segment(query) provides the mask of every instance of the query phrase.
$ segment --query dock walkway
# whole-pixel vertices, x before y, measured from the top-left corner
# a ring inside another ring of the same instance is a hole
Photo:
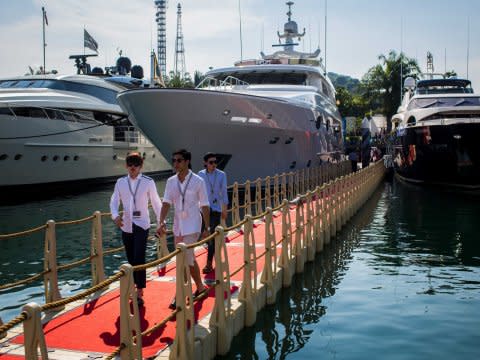
[[[60,312],[45,312],[40,324],[41,312],[31,307],[24,308],[25,318],[22,326],[13,327],[1,341],[0,360],[21,359],[37,359],[39,352],[42,359],[167,359],[210,359],[228,352],[233,337],[245,326],[252,326],[256,320],[256,313],[266,304],[274,303],[276,295],[282,286],[289,286],[294,273],[303,271],[304,263],[314,258],[368,198],[383,178],[384,168],[380,162],[356,173],[344,176],[297,197],[294,201],[285,201],[273,209],[269,208],[257,216],[248,215],[238,224],[227,232],[220,226],[216,232],[215,272],[205,275],[205,282],[210,285],[209,290],[196,299],[192,298],[192,286],[185,261],[185,245],[176,249],[176,256],[147,270],[147,286],[144,293],[145,306],[141,307],[128,299],[134,297],[131,266],[123,265],[117,278],[124,278],[120,283],[114,282],[107,288],[96,292],[87,298],[71,302]],[[206,263],[206,248],[197,245],[194,253],[201,269]],[[169,304],[177,293],[177,311],[169,310]]]

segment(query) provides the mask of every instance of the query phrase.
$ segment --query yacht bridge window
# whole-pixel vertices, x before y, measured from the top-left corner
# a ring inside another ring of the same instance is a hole
[[[278,84],[301,85],[306,85],[306,80],[307,76],[305,73],[291,72],[277,72],[274,71],[270,72],[243,72],[225,73],[213,76],[222,81],[229,76],[232,76],[236,78],[249,84]]]
[[[92,96],[110,104],[117,104],[116,98],[117,92],[116,90],[93,85],[63,80],[49,79],[31,79],[27,80],[5,80],[0,82],[0,88],[45,88],[66,91],[77,92]]]
[[[421,108],[447,107],[473,106],[480,106],[480,97],[432,97],[430,98],[422,98],[412,99],[407,108],[407,110],[411,110]]]

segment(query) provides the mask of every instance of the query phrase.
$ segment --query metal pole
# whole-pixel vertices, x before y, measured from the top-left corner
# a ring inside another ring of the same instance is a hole
[[[238,1],[239,15],[239,21],[240,39],[240,46],[241,58],[240,56],[241,62],[243,59],[243,49],[242,32],[242,24],[241,11],[240,0]]]
[[[324,48],[325,54],[325,76],[327,73],[327,0],[325,0],[325,29],[324,33],[325,43],[325,50]]]
[[[43,6],[42,8],[42,15],[43,33],[43,74],[47,73],[46,72],[46,70],[45,49],[46,45],[45,40],[45,17],[46,19],[45,10]]]

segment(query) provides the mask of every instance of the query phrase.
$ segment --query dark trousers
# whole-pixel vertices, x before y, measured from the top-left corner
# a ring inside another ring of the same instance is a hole
[[[358,168],[358,165],[357,161],[355,161],[351,160],[351,164],[352,172],[356,172]]]
[[[211,234],[215,232],[215,228],[219,225],[220,225],[221,219],[221,212],[210,210],[210,232]],[[208,242],[208,248],[207,259],[210,263],[212,261],[214,256],[215,250],[215,244],[214,240],[212,240]]]
[[[125,249],[128,262],[132,266],[145,264],[146,256],[146,247],[149,230],[145,230],[135,224],[132,224],[132,233],[122,232],[122,238]],[[135,284],[137,288],[146,288],[146,270],[142,270],[140,271],[135,271],[133,275]]]

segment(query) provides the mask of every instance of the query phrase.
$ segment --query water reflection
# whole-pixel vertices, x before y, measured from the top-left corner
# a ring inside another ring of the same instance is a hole
[[[225,356],[216,358],[221,359],[285,359],[287,355],[299,352],[310,340],[317,324],[321,323],[328,310],[325,300],[330,297],[334,296],[352,260],[352,253],[357,246],[360,240],[359,230],[373,221],[373,212],[382,194],[382,190],[380,188],[365,205],[343,229],[341,234],[326,247],[323,252],[318,254],[314,261],[306,264],[304,272],[294,276],[291,287],[281,289],[277,296],[277,300],[275,304],[267,306],[257,314],[257,321],[254,326],[243,329],[233,340],[231,351]]]

